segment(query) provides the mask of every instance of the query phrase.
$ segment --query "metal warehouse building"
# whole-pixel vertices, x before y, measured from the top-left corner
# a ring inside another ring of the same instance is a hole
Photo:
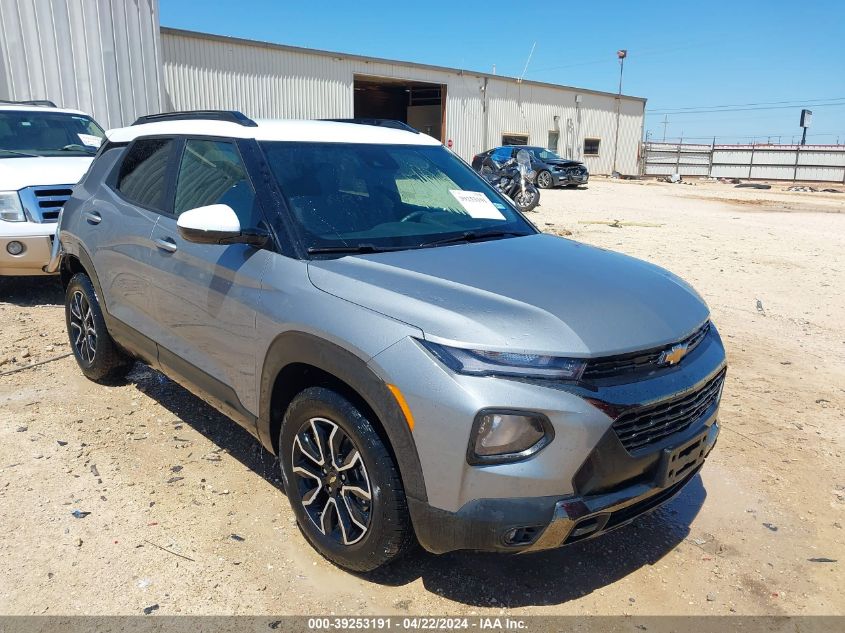
[[[138,116],[160,110],[237,109],[252,117],[311,118],[377,117],[399,119],[441,140],[466,160],[482,150],[501,144],[529,144],[549,147],[568,157],[584,160],[592,173],[611,173],[618,127],[617,170],[623,173],[638,173],[645,104],[641,98],[504,77],[486,73],[308,49],[159,27],[157,0],[0,0],[0,99],[50,99],[60,105],[85,110],[109,128],[127,124]]]

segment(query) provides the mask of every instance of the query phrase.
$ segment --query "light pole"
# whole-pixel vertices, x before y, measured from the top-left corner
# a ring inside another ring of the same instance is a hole
[[[616,52],[620,63],[619,85],[616,108],[616,125],[612,174],[617,173],[617,166],[618,144],[620,120],[622,87],[624,64],[624,60],[627,55],[627,49],[620,49]]]

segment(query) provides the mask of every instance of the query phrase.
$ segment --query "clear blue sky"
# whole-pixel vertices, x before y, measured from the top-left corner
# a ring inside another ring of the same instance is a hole
[[[627,48],[623,92],[648,98],[646,128],[654,139],[662,139],[664,112],[670,111],[667,137],[711,139],[716,134],[718,142],[778,139],[789,143],[800,131],[798,120],[802,104],[814,111],[808,143],[845,143],[845,1],[772,1],[634,2],[610,1],[488,2],[432,1],[290,2],[278,0],[160,0],[161,25],[299,46],[483,71],[520,76],[534,41],[537,45],[525,78],[615,92],[618,80],[617,49]],[[723,104],[762,109],[679,113],[679,109],[706,110]]]

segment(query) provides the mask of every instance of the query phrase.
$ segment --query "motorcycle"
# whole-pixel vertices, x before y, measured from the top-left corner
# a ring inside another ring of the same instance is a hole
[[[533,211],[539,203],[540,197],[540,190],[533,184],[534,177],[530,161],[530,156],[526,150],[519,150],[515,159],[511,158],[501,164],[491,160],[493,167],[486,165],[482,168],[481,173],[484,178],[501,193],[511,199],[520,211],[525,212]]]

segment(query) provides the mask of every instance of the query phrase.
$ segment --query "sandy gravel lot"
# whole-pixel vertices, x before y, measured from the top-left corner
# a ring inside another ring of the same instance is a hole
[[[104,387],[85,381],[70,357],[11,374],[5,372],[68,352],[60,287],[50,280],[0,280],[0,614],[140,614],[145,607],[160,605],[156,613],[237,614],[339,613],[398,614],[683,614],[845,614],[845,322],[845,194],[747,190],[716,183],[685,185],[595,179],[586,189],[543,192],[541,211],[531,217],[544,230],[573,233],[571,238],[628,253],[661,264],[691,281],[708,302],[728,349],[730,368],[722,409],[723,435],[701,475],[668,507],[606,537],[542,555],[508,557],[462,553],[437,557],[420,552],[385,571],[358,577],[334,568],[312,551],[299,533],[277,479],[275,460],[234,424],[159,374],[138,365],[124,386]],[[71,516],[74,509],[91,513],[82,519]]]

